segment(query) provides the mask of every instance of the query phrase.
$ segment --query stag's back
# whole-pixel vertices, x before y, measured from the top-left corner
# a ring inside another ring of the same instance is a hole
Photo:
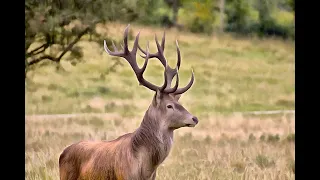
[[[60,156],[59,160],[60,176],[61,180],[93,179],[99,180],[100,179],[127,179],[129,175],[127,171],[128,169],[132,169],[132,167],[127,167],[133,165],[134,159],[131,152],[130,146],[130,142],[132,134],[130,133],[118,138],[112,141],[83,141],[73,144],[65,149]]]

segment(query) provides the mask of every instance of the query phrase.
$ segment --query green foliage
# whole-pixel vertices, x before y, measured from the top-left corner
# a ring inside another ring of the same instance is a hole
[[[164,5],[163,1],[155,0],[137,0],[137,2],[136,9],[138,13],[138,17],[137,21],[143,24],[151,24],[155,25],[159,24],[164,14],[162,14],[164,8],[158,8],[160,7],[164,7]]]
[[[294,159],[290,159],[288,163],[288,168],[291,169],[292,172],[295,173],[295,160]]]
[[[226,8],[227,16],[228,14],[227,25],[226,30],[230,31],[234,31],[242,33],[248,33],[252,32],[254,27],[257,23],[257,20],[256,15],[258,14],[249,3],[247,0],[229,0]]]
[[[280,36],[284,38],[294,38],[294,15],[289,1],[279,0],[265,0],[257,1],[235,0],[226,0],[226,10],[227,20],[226,31],[235,32],[243,34],[249,34],[256,33],[261,36],[272,35]]]
[[[257,165],[262,169],[268,168],[275,165],[275,162],[274,161],[269,159],[267,156],[260,154],[258,155],[257,155],[255,160]]]
[[[271,15],[271,16],[275,21],[278,24],[284,25],[285,26],[289,26],[293,24],[294,22],[294,14],[291,13],[287,11],[281,10],[277,11],[274,11]]]
[[[259,34],[260,36],[271,35],[275,35],[280,36],[284,38],[294,38],[294,24],[293,17],[288,14],[288,12],[283,11],[278,8],[277,7],[277,1],[261,0],[263,1],[259,1],[257,9],[258,9],[259,13],[259,19],[260,23],[259,30]],[[279,19],[281,20],[276,20]]]
[[[271,143],[274,143],[279,141],[280,139],[279,135],[278,134],[274,135],[270,134],[269,133],[267,141]]]
[[[295,0],[287,0],[287,2],[290,6],[293,11],[295,12]]]
[[[295,142],[295,134],[293,133],[294,134],[289,134],[286,139],[288,142]]]
[[[284,35],[281,35],[285,38],[293,38],[294,40],[295,35],[294,18],[294,14],[290,12],[282,10],[277,10],[272,13],[271,16],[274,21],[274,29],[278,28],[278,31]]]
[[[249,136],[249,141],[252,142],[256,140],[256,137],[251,133]]]
[[[231,167],[233,167],[235,171],[239,173],[243,173],[244,172],[246,167],[246,163],[245,162],[237,161],[236,162],[232,162],[231,165]]]
[[[43,1],[35,0],[27,0],[25,3],[25,67],[26,71],[32,66],[41,62],[44,60],[49,60],[53,62],[59,63],[64,55],[69,51],[72,58],[65,60],[70,60],[72,65],[74,65],[80,61],[82,56],[82,51],[80,47],[76,46],[76,43],[85,35],[89,33],[99,38],[99,34],[96,33],[95,29],[95,25],[100,22],[104,22],[108,17],[104,11],[98,11],[95,9],[102,9],[106,7],[103,0],[97,1],[84,1],[80,0],[70,1],[48,0]]]
[[[261,142],[265,141],[266,137],[267,136],[263,133],[260,137],[260,141],[263,141]]]
[[[25,3],[25,74],[29,70],[35,69],[44,65],[52,64],[46,60],[56,63],[58,69],[62,69],[59,62],[67,53],[69,58],[64,58],[65,61],[70,61],[70,64],[74,66],[80,62],[83,55],[81,47],[77,45],[79,40],[89,35],[89,40],[101,43],[104,38],[96,30],[96,24],[115,20],[126,21],[135,21],[138,19],[148,24],[157,22],[159,18],[157,19],[152,19],[152,14],[156,8],[158,0],[151,1],[139,0],[134,1],[124,0],[97,0],[93,1],[77,0],[67,0],[63,1],[57,0],[27,0]],[[108,44],[111,44],[111,40],[106,39]]]
[[[200,0],[202,1],[190,2],[186,2],[183,9],[181,16],[183,16],[183,20],[186,25],[187,29],[195,33],[201,33],[212,34],[214,29],[214,25],[216,18],[214,9],[215,1],[209,0]]]
[[[82,51],[77,42],[88,34],[90,35],[90,40],[101,42],[102,40],[101,34],[98,34],[95,27],[97,23],[109,21],[136,22],[143,24],[161,25],[169,27],[179,25],[178,27],[184,27],[191,32],[211,34],[220,22],[220,1],[206,0],[199,0],[195,1],[189,0],[97,0],[93,1],[77,0],[67,0],[63,1],[57,0],[27,0],[25,3],[25,71],[33,69],[35,64],[53,64],[51,63],[43,63],[44,59],[57,63],[68,53],[69,57],[65,60],[70,62],[70,64],[75,65],[81,61]],[[226,0],[224,5],[225,19],[225,30],[245,34],[257,33],[262,36],[269,35],[275,35],[287,38],[295,38],[294,25],[294,12],[295,0],[265,0],[257,1],[235,0]],[[107,39],[109,45],[111,41]]]

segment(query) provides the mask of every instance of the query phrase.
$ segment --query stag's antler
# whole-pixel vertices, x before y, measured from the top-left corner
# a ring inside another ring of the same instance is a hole
[[[153,54],[149,54],[149,43],[147,43],[147,47],[145,51],[140,47],[138,43],[140,32],[137,35],[134,42],[134,45],[131,51],[129,51],[128,46],[128,37],[129,25],[125,28],[124,37],[124,44],[121,51],[118,51],[112,40],[112,44],[115,51],[113,52],[109,50],[107,46],[106,41],[104,41],[104,47],[106,52],[110,55],[124,58],[128,61],[135,73],[138,80],[140,84],[154,91],[160,90],[161,92],[168,93],[181,94],[187,91],[192,85],[194,81],[194,74],[192,70],[192,76],[190,81],[186,87],[178,89],[179,79],[178,71],[181,63],[181,57],[180,52],[177,40],[176,42],[178,59],[176,68],[174,69],[168,66],[167,60],[165,58],[163,54],[165,42],[165,34],[163,35],[161,46],[160,46],[156,36],[155,37],[156,42],[158,50],[158,52]],[[161,87],[155,86],[157,85],[152,84],[143,78],[143,74],[147,66],[149,58],[158,58],[165,68],[164,75],[164,83]],[[144,64],[141,69],[138,66],[136,60],[136,54],[138,47],[146,56],[142,56],[145,60]],[[177,76],[175,86],[171,89],[171,82],[175,75]]]
[[[156,34],[155,36],[155,40],[158,51],[158,52],[151,54],[150,53],[148,59],[155,58],[159,59],[163,66],[166,68],[167,74],[166,78],[168,83],[167,82],[168,87],[166,88],[170,88],[172,79],[173,79],[176,74],[178,80],[178,71],[180,67],[181,63],[181,56],[178,42],[176,39],[177,55],[177,65],[175,69],[171,68],[167,63],[167,61],[164,56],[163,51],[164,53],[165,43],[165,33],[164,31],[161,43],[161,46],[159,43]],[[183,88],[176,89],[173,93],[176,94],[181,94],[187,91],[192,85],[194,81],[194,74],[192,70],[192,76],[188,84]],[[147,55],[147,52],[145,51],[138,45],[138,47],[143,54]],[[146,56],[140,56],[142,57],[146,59]]]

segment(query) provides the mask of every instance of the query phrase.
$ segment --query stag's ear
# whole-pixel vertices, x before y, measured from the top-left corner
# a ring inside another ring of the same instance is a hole
[[[154,96],[154,100],[153,101],[155,106],[158,106],[159,105],[161,100],[163,96],[163,94],[159,91],[161,90],[157,90]]]
[[[176,94],[175,96],[174,94],[174,98],[177,102],[180,98],[181,96],[181,94]]]

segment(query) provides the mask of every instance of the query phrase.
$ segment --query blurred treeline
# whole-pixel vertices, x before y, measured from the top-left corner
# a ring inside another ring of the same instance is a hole
[[[45,59],[50,60],[59,64],[60,60],[67,52],[71,52],[71,55],[81,57],[81,49],[75,46],[82,36],[89,34],[92,41],[98,40],[100,44],[103,37],[96,33],[94,28],[97,23],[101,23],[113,21],[118,21],[126,23],[133,22],[148,25],[172,27],[176,27],[182,30],[197,33],[211,34],[217,32],[231,32],[244,35],[273,36],[295,39],[294,24],[294,4],[295,0],[25,0],[25,54],[26,70],[33,65]],[[61,52],[54,55],[45,53],[48,48],[53,48],[54,44],[59,46],[55,47]],[[36,42],[40,44],[37,47],[30,49],[30,45]],[[79,58],[73,58],[72,63],[76,64]]]

